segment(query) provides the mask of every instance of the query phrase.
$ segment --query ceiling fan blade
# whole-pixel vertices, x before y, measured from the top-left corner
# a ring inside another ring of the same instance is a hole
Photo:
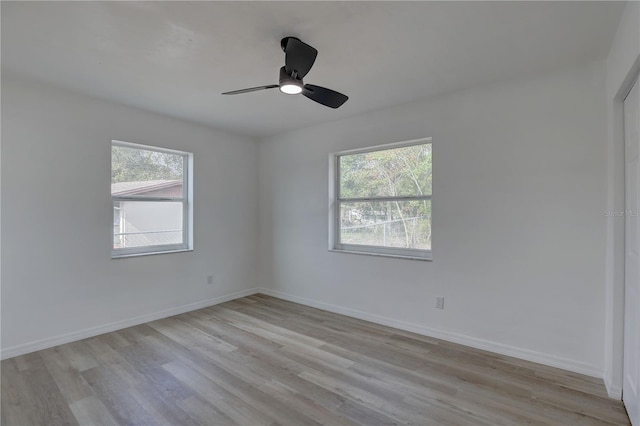
[[[275,88],[280,87],[277,85],[264,85],[266,86],[261,86],[249,88],[238,90],[227,92],[222,93],[222,95],[233,95],[246,93],[263,90]]]
[[[285,68],[290,77],[295,70],[297,80],[298,79],[302,79],[309,71],[313,65],[317,56],[318,51],[314,48],[293,37],[286,38],[285,57]]]
[[[348,100],[348,96],[338,92],[322,87],[309,84],[305,84],[303,89],[302,94],[308,98],[323,105],[333,108],[337,108],[344,104]]]

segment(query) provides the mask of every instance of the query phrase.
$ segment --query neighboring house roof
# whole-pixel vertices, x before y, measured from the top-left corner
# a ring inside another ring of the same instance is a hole
[[[182,185],[182,180],[150,180],[148,181],[139,181],[127,182],[111,183],[111,195],[136,195]]]

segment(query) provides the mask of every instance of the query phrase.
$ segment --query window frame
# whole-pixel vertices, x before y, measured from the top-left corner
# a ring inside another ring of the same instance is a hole
[[[110,147],[116,146],[183,156],[182,197],[163,197],[130,195],[126,196],[115,196],[111,194],[111,209],[112,213],[111,228],[111,259],[180,252],[193,251],[193,153],[171,149],[116,140],[112,140]],[[123,248],[113,248],[114,234],[114,202],[128,202],[126,201],[159,203],[166,202],[182,202],[182,243]],[[114,167],[110,149],[110,168]]]
[[[433,162],[433,142],[431,137],[423,138],[336,152],[329,155],[329,251],[336,252],[367,255],[431,261],[433,259],[432,250],[403,248],[340,243],[340,210],[342,202],[391,201],[429,200],[431,207],[431,225],[433,228],[433,163],[432,167],[432,189],[430,195],[412,196],[398,196],[342,198],[340,194],[340,157],[350,155],[374,152],[411,146],[431,144]]]

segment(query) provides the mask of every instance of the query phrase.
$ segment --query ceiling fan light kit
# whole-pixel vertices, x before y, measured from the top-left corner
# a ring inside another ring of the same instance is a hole
[[[303,78],[309,71],[313,65],[318,53],[316,49],[304,43],[299,39],[295,37],[286,37],[281,40],[281,45],[282,49],[285,53],[285,66],[280,67],[279,84],[275,85],[265,85],[223,93],[223,95],[233,95],[274,88],[278,87],[281,92],[290,95],[301,94],[310,99],[321,104],[335,109],[344,104],[348,99],[347,95],[322,87],[303,83]]]
[[[289,94],[300,94],[303,90],[303,83],[301,79],[296,79],[288,74],[284,66],[280,68],[279,88],[282,93]]]

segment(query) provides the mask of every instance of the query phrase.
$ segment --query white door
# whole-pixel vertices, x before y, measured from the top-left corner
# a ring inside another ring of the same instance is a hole
[[[625,284],[624,348],[623,400],[633,426],[640,426],[640,181],[640,115],[640,84],[636,81],[635,85],[627,96],[624,102],[625,150]]]

